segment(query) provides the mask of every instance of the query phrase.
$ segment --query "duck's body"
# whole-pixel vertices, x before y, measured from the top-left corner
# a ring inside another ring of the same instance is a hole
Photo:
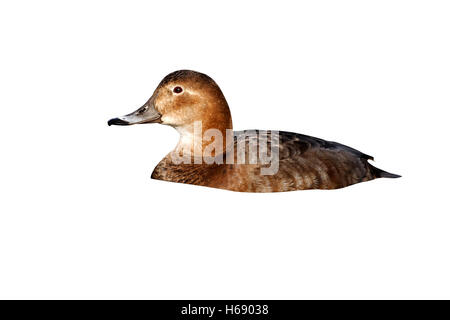
[[[252,164],[227,164],[225,160],[221,163],[207,164],[175,164],[172,160],[171,154],[167,155],[156,167],[151,175],[152,179],[205,186],[243,192],[277,192],[312,189],[335,189],[345,187],[357,183],[383,177],[395,178],[399,176],[380,170],[367,162],[373,158],[354,149],[341,144],[291,132],[279,132],[279,169],[274,175],[261,175],[261,168],[269,165],[260,163]],[[245,132],[234,132],[233,155],[236,163],[237,146],[238,136]]]
[[[382,177],[394,178],[399,176],[380,170],[367,162],[373,158],[345,145],[295,133],[274,131],[264,135],[265,139],[259,139],[263,133],[254,130],[233,133],[231,115],[225,99],[217,84],[206,75],[194,71],[182,70],[173,73],[164,78],[149,101],[135,112],[120,118],[111,119],[107,124],[126,125],[140,123],[156,122],[173,126],[180,132],[181,138],[176,148],[163,159],[154,170],[151,177],[160,180],[205,186],[243,192],[277,192],[310,189],[335,189]],[[254,157],[255,151],[266,149],[270,150],[270,162],[259,152],[260,157]],[[232,131],[231,142],[227,141]],[[212,141],[217,144],[211,149]],[[204,156],[209,152],[210,158]]]

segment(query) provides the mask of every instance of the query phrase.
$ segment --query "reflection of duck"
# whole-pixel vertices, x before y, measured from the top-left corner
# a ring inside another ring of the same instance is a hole
[[[400,176],[380,170],[367,162],[373,158],[354,149],[341,144],[290,132],[279,132],[278,137],[274,131],[267,135],[269,154],[272,146],[278,146],[279,160],[276,173],[261,175],[261,169],[270,165],[257,159],[255,163],[248,160],[250,148],[248,144],[252,139],[252,135],[234,131],[234,142],[227,144],[227,130],[232,129],[231,115],[226,100],[217,84],[207,75],[192,71],[182,70],[167,75],[161,82],[150,99],[140,108],[134,112],[125,116],[109,120],[107,125],[127,125],[143,123],[160,123],[170,125],[179,131],[181,137],[176,148],[159,163],[152,173],[152,178],[161,180],[199,185],[245,192],[275,192],[308,189],[332,189],[344,187],[349,185],[382,177],[395,178]],[[213,142],[217,142],[211,153],[215,160],[230,156],[231,161],[199,163],[190,154],[203,154]],[[246,163],[237,163],[240,137],[247,142],[244,152]],[[214,129],[224,137],[222,143],[204,134],[210,129]],[[173,160],[187,155],[194,160],[187,163]],[[195,129],[195,123],[201,123],[200,136]]]

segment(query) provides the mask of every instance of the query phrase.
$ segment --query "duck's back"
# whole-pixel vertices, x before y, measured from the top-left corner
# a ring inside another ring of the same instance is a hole
[[[259,157],[256,163],[250,162],[249,158],[250,149],[247,145],[262,132],[255,130],[235,133],[233,164],[214,164],[208,165],[182,164],[176,165],[171,162],[168,155],[154,170],[152,178],[169,181],[187,183],[231,190],[245,192],[276,192],[311,189],[335,189],[381,177],[395,178],[400,176],[385,172],[371,165],[368,161],[374,159],[370,156],[344,145],[309,136],[288,132],[268,132],[266,136],[269,155],[273,143],[277,145],[278,163],[274,166],[277,170],[265,175],[261,175],[261,169],[269,167],[274,164],[262,164]],[[238,161],[238,155],[241,149],[245,152],[246,162]],[[258,140],[258,152],[261,145],[261,140]],[[245,142],[246,148],[242,149],[242,142]]]

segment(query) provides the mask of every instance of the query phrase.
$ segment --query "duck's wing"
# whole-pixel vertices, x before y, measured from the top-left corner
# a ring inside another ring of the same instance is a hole
[[[366,160],[373,160],[373,157],[348,146],[335,142],[329,141],[314,137],[296,133],[280,131],[279,134],[280,156],[280,160],[285,159],[291,159],[297,156],[306,154],[306,153],[314,151],[325,151],[340,152],[348,155],[348,156]]]
[[[286,162],[287,166],[297,166],[302,164],[311,167],[318,167],[329,174],[333,172],[334,179],[337,185],[346,185],[377,178],[398,178],[400,175],[389,173],[374,166],[367,161],[375,158],[348,146],[335,142],[329,141],[314,137],[290,132],[279,132],[279,155],[280,163]]]
[[[263,146],[267,142],[266,151],[271,154],[269,164],[261,162],[255,165],[230,166],[239,176],[238,183],[246,181],[244,190],[250,190],[254,192],[263,192],[286,191],[304,189],[333,189],[347,186],[356,183],[382,177],[394,178],[399,176],[381,170],[371,165],[367,160],[373,160],[373,157],[343,144],[305,135],[285,131],[247,130],[235,132],[235,158],[242,146],[239,141],[249,143],[245,150],[247,159],[254,151],[250,152],[250,142],[256,143],[260,153]],[[269,169],[264,174],[256,168]],[[246,176],[246,180],[242,176]]]

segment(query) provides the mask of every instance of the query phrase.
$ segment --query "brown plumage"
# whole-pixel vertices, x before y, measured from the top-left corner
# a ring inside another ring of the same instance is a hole
[[[271,132],[267,135],[268,149],[275,145],[278,156],[277,169],[274,174],[262,175],[260,170],[271,165],[259,159],[249,160],[251,143],[257,141],[258,151],[261,147],[261,141],[257,140],[258,135],[264,133],[255,129],[250,132],[233,132],[232,144],[219,140],[212,152],[215,162],[210,164],[201,159],[194,163],[196,149],[203,155],[211,141],[203,136],[210,129],[214,129],[225,137],[232,128],[231,116],[226,100],[217,84],[208,76],[194,71],[182,70],[170,74],[163,79],[148,102],[135,112],[120,118],[111,119],[108,124],[123,125],[154,122],[170,125],[177,129],[181,135],[180,141],[175,149],[164,158],[153,171],[151,178],[161,180],[198,185],[244,192],[277,192],[310,189],[335,189],[381,177],[394,178],[399,176],[385,172],[371,165],[368,161],[374,158],[345,145],[295,133],[285,132]],[[202,123],[200,140],[194,138],[195,132],[193,125],[197,122]],[[237,156],[240,150],[244,150],[245,162],[239,162]],[[173,157],[185,155],[185,163],[180,163]]]

